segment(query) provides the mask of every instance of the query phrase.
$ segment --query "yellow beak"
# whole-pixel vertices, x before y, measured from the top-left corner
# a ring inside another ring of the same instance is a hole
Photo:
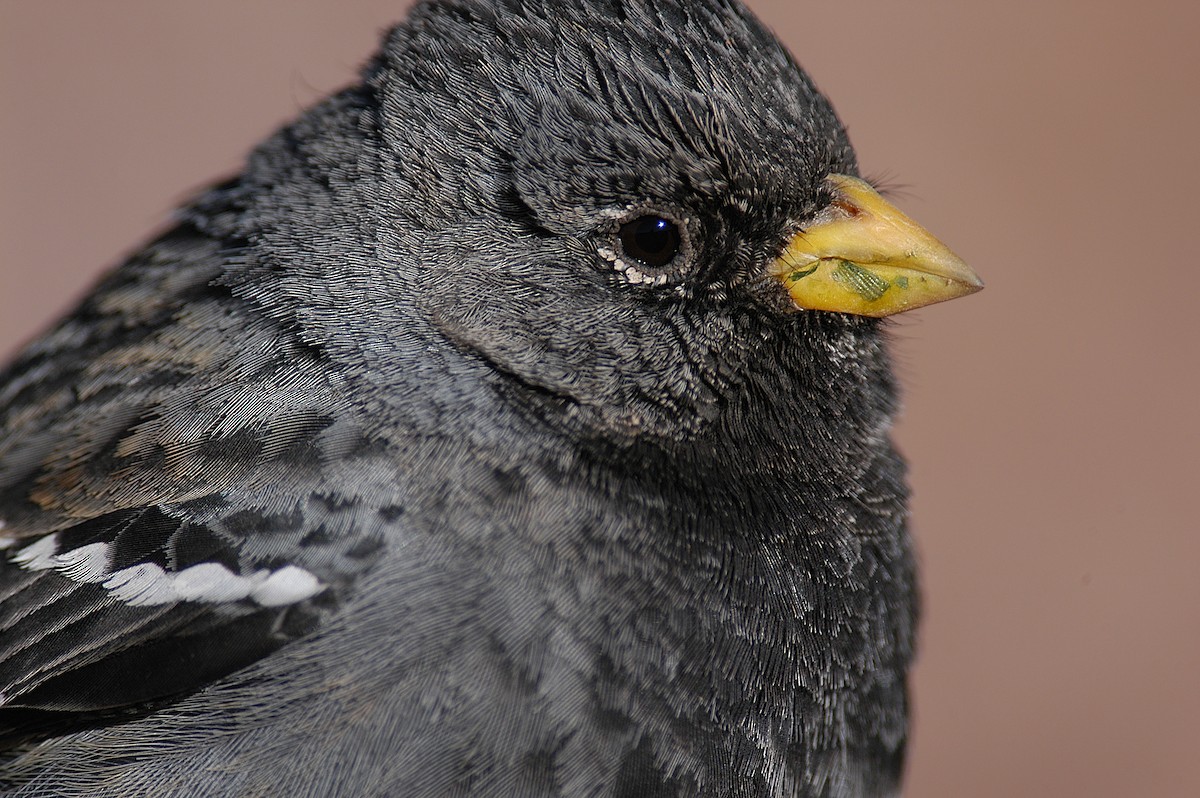
[[[836,195],[828,210],[816,222],[794,236],[770,270],[784,284],[798,308],[881,317],[974,293],[984,286],[975,272],[938,240],[877,193],[871,186],[858,178],[834,174],[827,178]]]

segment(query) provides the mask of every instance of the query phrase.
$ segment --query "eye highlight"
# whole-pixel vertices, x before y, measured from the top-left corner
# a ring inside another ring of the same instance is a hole
[[[666,266],[676,257],[682,246],[682,235],[678,226],[674,221],[654,213],[647,213],[623,223],[618,230],[618,238],[624,255],[652,268],[661,268]]]

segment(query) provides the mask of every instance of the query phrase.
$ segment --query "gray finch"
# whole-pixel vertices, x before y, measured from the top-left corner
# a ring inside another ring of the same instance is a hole
[[[896,395],[881,316],[978,290],[978,277],[857,177],[855,155],[831,107],[783,48],[737,0],[446,0],[422,3],[390,33],[357,84],[320,103],[254,150],[241,174],[205,192],[178,213],[175,226],[107,275],[65,320],[23,349],[0,377],[0,786],[3,796],[879,796],[897,793],[907,734],[906,674],[912,657],[916,606],[903,465],[888,439]]]

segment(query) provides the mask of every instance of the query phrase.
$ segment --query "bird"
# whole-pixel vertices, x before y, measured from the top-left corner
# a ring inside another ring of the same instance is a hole
[[[57,325],[22,348],[0,379],[0,795],[17,796],[888,796],[901,790],[918,601],[903,461],[889,438],[897,403],[887,316],[978,291],[983,283],[966,264],[863,179],[843,124],[790,53],[738,0],[425,0],[389,32],[355,84],[316,103],[252,151],[241,172],[188,200],[167,230],[110,272]]]

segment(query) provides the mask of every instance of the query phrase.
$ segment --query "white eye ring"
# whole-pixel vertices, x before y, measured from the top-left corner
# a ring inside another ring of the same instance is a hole
[[[677,281],[691,261],[692,250],[688,233],[690,220],[652,206],[644,205],[632,207],[617,217],[614,213],[610,228],[611,244],[597,248],[599,254],[631,284],[658,286]]]

